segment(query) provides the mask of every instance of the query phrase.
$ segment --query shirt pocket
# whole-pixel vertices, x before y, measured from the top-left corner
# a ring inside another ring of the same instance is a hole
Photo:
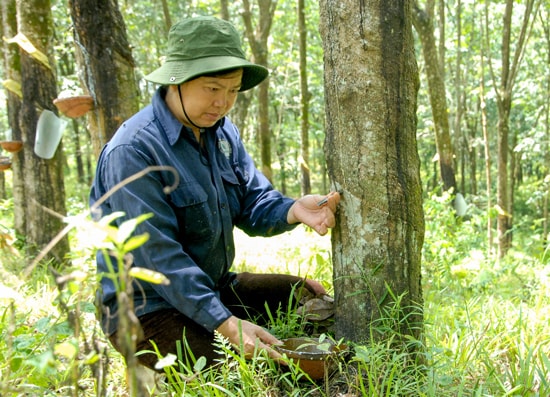
[[[215,231],[212,212],[208,204],[208,196],[201,185],[196,182],[189,182],[179,186],[177,189],[170,193],[170,198],[177,220],[179,228],[179,239],[183,246],[188,246],[189,242],[200,241],[210,239]]]
[[[232,219],[234,219],[240,215],[241,211],[241,199],[246,188],[246,183],[244,183],[234,171],[232,168],[226,168],[228,169],[221,170],[220,174],[223,182],[226,195],[231,213]]]

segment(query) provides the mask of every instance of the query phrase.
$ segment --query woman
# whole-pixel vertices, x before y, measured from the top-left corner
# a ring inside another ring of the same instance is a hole
[[[178,186],[167,194],[165,188],[174,185],[174,175],[169,171],[150,172],[118,190],[99,206],[98,218],[120,210],[126,214],[117,223],[148,213],[154,214],[138,226],[136,233],[148,233],[149,240],[133,252],[133,265],[163,273],[170,282],[168,286],[135,281],[133,302],[144,336],[138,343],[138,350],[151,350],[152,340],[161,354],[176,353],[176,342],[183,339],[195,357],[205,356],[210,363],[218,356],[212,344],[215,330],[248,355],[252,354],[256,345],[276,360],[281,356],[271,346],[281,342],[264,329],[266,304],[274,313],[278,307],[287,305],[291,292],[304,288],[316,295],[326,293],[320,283],[288,275],[237,274],[230,271],[234,257],[233,227],[237,226],[250,235],[270,236],[291,230],[300,222],[309,225],[323,236],[334,224],[334,212],[340,198],[337,192],[326,196],[308,195],[296,200],[285,197],[273,188],[269,182],[255,167],[240,139],[238,130],[226,116],[234,104],[239,92],[253,88],[267,78],[268,70],[246,60],[235,28],[229,22],[210,17],[199,17],[184,20],[173,26],[169,32],[167,55],[164,64],[145,78],[160,85],[150,104],[124,123],[103,150],[99,159],[90,197],[91,206],[118,183],[150,166],[171,166],[179,176]],[[122,348],[117,336],[118,321],[116,292],[110,277],[102,277],[101,284],[102,327],[116,348]],[[155,354],[141,354],[137,359],[152,369],[158,359]],[[106,259],[100,252],[97,257],[98,273],[108,273]]]

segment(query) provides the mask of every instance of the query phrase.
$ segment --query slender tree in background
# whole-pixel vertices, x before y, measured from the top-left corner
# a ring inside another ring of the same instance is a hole
[[[73,119],[71,123],[71,128],[74,134],[73,139],[74,148],[75,152],[75,156],[76,170],[79,182],[84,184],[89,182],[89,179],[92,174],[89,169],[91,167],[85,167],[85,160],[89,165],[89,156],[84,154],[87,148],[81,146],[81,134],[83,133],[77,120]],[[84,134],[87,135],[87,131],[84,131]]]
[[[225,20],[229,20],[230,16],[229,9],[229,1],[227,0],[220,0],[220,7],[221,13],[220,11],[221,17],[221,18]]]
[[[545,123],[545,133],[544,135],[546,139],[545,152],[545,156],[544,160],[545,164],[545,178],[546,186],[550,185],[550,67],[547,71],[546,82],[546,89],[547,95],[546,95],[544,115]],[[543,27],[546,47],[547,61],[547,65],[550,65],[550,31],[549,10],[543,10],[540,13],[540,17]],[[545,246],[548,244],[549,224],[549,214],[550,190],[548,187],[544,196],[543,215],[544,222],[543,231],[544,235],[543,242]]]
[[[298,0],[297,5],[299,40],[300,68],[301,118],[300,128],[301,132],[301,159],[300,163],[301,177],[301,193],[304,195],[311,193],[311,188],[309,158],[309,105],[310,95],[308,87],[307,64],[307,27],[305,17],[305,9],[304,0]]]
[[[460,186],[459,191],[466,192],[466,179],[474,179],[471,185],[475,185],[476,176],[475,171],[475,156],[470,156],[471,162],[470,164],[474,167],[472,172],[466,177],[465,167],[468,164],[466,155],[471,153],[471,146],[468,141],[468,137],[464,133],[462,126],[464,103],[462,69],[469,70],[468,65],[463,65],[462,52],[462,4],[461,0],[457,0],[455,8],[456,12],[455,16],[456,24],[456,45],[458,49],[456,53],[454,86],[455,94],[454,127],[455,138],[458,143],[456,152],[460,154],[461,161],[460,162]],[[443,3],[443,0],[440,0],[439,4]],[[470,192],[475,193],[475,189]],[[440,57],[442,57],[440,49]]]
[[[81,122],[85,119],[78,117],[74,117],[68,125],[64,141],[65,153],[74,153],[76,165],[77,178],[80,183],[89,183],[91,179],[92,150],[89,144],[90,136],[86,126]],[[71,77],[76,76],[78,69],[74,57],[74,46],[57,46],[56,59],[58,74],[58,79],[63,87],[67,81],[71,82],[70,87],[74,89],[77,82],[73,81]],[[61,29],[57,29],[58,33],[56,42],[71,42],[72,31],[67,30],[66,34],[60,34]]]
[[[489,215],[492,208],[492,202],[491,188],[492,184],[491,169],[490,142],[489,138],[485,92],[485,81],[484,83],[485,73],[484,48],[482,44],[481,48],[480,59],[480,69],[481,67],[479,93],[481,117],[481,126],[483,134],[484,147],[485,165],[487,211]],[[487,257],[490,258],[493,252],[493,222],[492,217],[488,215],[487,218]]]
[[[24,231],[18,230],[26,239],[26,245],[31,255],[35,254],[47,245],[64,226],[61,217],[51,213],[65,215],[65,194],[62,167],[63,163],[62,144],[57,150],[52,159],[42,159],[34,153],[37,123],[41,112],[45,110],[56,111],[53,101],[57,97],[55,66],[52,55],[53,47],[53,25],[50,1],[44,0],[16,1],[17,34],[9,40],[11,46],[18,46],[20,66],[21,105],[17,113],[17,105],[10,107],[10,125],[15,128],[15,137],[19,134],[24,143],[21,160],[22,173],[15,173],[24,180],[14,191],[14,205],[17,209],[16,216],[21,216],[23,220],[16,220],[18,227],[24,227]],[[48,258],[54,259],[55,266],[62,266],[69,251],[69,243],[67,238],[63,238],[49,253]],[[10,9],[11,1],[4,1],[5,9]],[[19,78],[12,68],[11,75]],[[14,62],[7,67],[17,67]],[[9,23],[4,26],[14,27]],[[15,104],[16,99],[10,103]]]
[[[416,0],[414,6],[413,20],[414,26],[419,35],[422,44],[429,95],[433,118],[436,141],[436,145],[443,188],[445,191],[452,190],[455,194],[457,189],[454,162],[453,164],[454,155],[449,124],[449,118],[445,84],[442,67],[444,63],[441,53],[438,53],[435,37],[433,17],[435,4],[435,0],[427,0],[425,9],[420,8]],[[445,41],[441,37],[440,41]]]
[[[250,91],[243,92],[238,95],[236,102],[231,112],[230,117],[235,124],[235,125],[239,126],[243,139],[246,140],[245,134],[246,130],[248,111],[251,103],[253,102],[255,89]],[[228,0],[220,0],[220,15],[222,19],[230,21],[231,17],[229,9],[229,4]]]
[[[512,244],[513,206],[513,175],[509,171],[510,166],[509,153],[513,155],[509,143],[510,132],[509,123],[510,113],[512,106],[513,91],[518,71],[524,54],[525,48],[540,2],[536,0],[528,0],[523,4],[524,10],[522,25],[517,39],[512,41],[512,19],[514,4],[514,0],[507,0],[502,24],[501,59],[500,77],[496,76],[491,58],[491,53],[487,54],[490,60],[488,63],[497,99],[498,111],[498,137],[497,141],[498,153],[497,197],[498,214],[497,218],[498,252],[499,259],[505,256]],[[489,18],[488,4],[486,4],[485,17],[485,30],[487,34],[491,30]],[[512,49],[512,44],[515,44],[515,50]]]
[[[243,0],[243,9],[242,13],[245,29],[245,33],[252,51],[254,62],[263,66],[268,67],[268,41],[275,11],[277,6],[277,0],[257,0],[259,17],[258,22],[255,27],[252,21],[252,8],[249,0]],[[258,134],[260,138],[260,146],[261,168],[264,175],[270,180],[272,179],[271,134],[269,124],[269,78],[268,78],[257,87],[258,96],[258,107],[259,126]]]
[[[88,113],[88,126],[92,139],[92,145],[96,157],[103,146],[112,136],[123,121],[139,110],[139,93],[134,72],[135,65],[127,37],[125,24],[118,8],[117,2],[112,0],[69,0],[71,18],[74,25],[74,40],[76,47],[77,60],[82,74],[81,81],[87,93],[93,97],[95,105],[94,111]]]
[[[418,153],[416,143],[416,98],[419,85],[412,30],[411,2],[386,2],[382,0],[358,3],[351,0],[321,0],[320,5],[320,27],[324,50],[326,118],[326,155],[329,174],[335,187],[344,191],[332,237],[334,266],[335,324],[337,336],[360,342],[371,338],[370,325],[382,317],[397,319],[396,331],[419,337],[422,328],[421,253],[424,236],[424,223]],[[389,315],[388,310],[398,304],[397,313]]]
[[[166,34],[167,36],[169,31],[172,24],[172,23],[169,6],[167,2],[167,0],[161,0],[163,13],[165,22],[165,26]]]
[[[3,172],[0,172],[0,200],[2,200],[6,198],[6,179]]]

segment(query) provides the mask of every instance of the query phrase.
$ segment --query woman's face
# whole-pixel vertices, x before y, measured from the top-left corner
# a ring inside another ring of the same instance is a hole
[[[238,93],[240,89],[243,73],[242,69],[238,69],[227,74],[216,76],[203,76],[181,84],[180,88],[186,115],[183,111],[181,104],[173,103],[172,110],[176,116],[185,125],[195,130],[197,126],[204,128],[211,127],[231,110],[237,98]],[[177,102],[179,102],[179,94],[177,94],[177,86],[173,86],[176,92],[177,98]]]

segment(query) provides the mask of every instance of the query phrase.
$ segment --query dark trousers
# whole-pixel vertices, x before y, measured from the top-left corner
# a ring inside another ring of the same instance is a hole
[[[299,293],[301,288],[306,288],[309,292],[313,293],[302,278],[290,275],[272,274],[254,274],[245,272],[237,275],[237,282],[220,291],[222,303],[237,317],[245,320],[249,320],[261,326],[268,325],[267,305],[271,314],[275,317],[278,309],[286,310],[291,299],[292,292]],[[214,335],[175,309],[167,309],[143,315],[139,319],[143,332],[144,338],[137,343],[137,351],[148,350],[154,351],[151,341],[155,344],[159,352],[163,357],[170,353],[177,355],[177,341],[181,342],[184,363],[188,360],[192,363],[186,349],[190,349],[195,359],[204,356],[210,366],[221,355],[213,345]],[[158,358],[156,354],[147,353],[138,355],[138,361],[153,370]],[[116,332],[109,338],[114,347],[118,349]]]

